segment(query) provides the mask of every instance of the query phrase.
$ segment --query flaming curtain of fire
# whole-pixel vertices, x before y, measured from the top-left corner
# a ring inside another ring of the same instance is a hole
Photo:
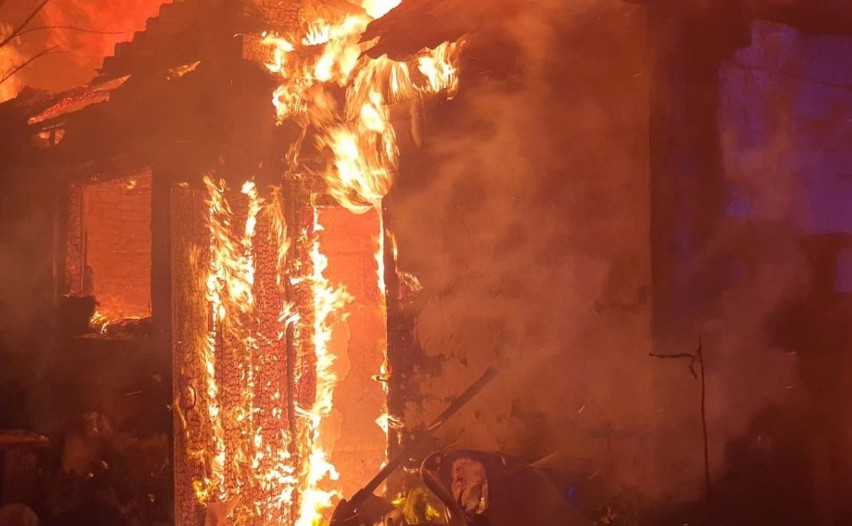
[[[331,409],[335,378],[330,368],[333,358],[327,349],[332,321],[344,315],[341,309],[350,298],[344,290],[332,287],[324,276],[325,260],[312,228],[299,233],[299,239],[310,247],[306,261],[293,262],[287,257],[291,244],[280,190],[274,189],[265,197],[252,182],[245,183],[239,193],[228,189],[225,182],[205,178],[209,250],[202,259],[206,262],[204,290],[208,309],[206,333],[198,338],[193,353],[203,377],[197,382],[191,405],[204,424],[185,422],[185,430],[188,444],[196,444],[188,452],[202,468],[192,484],[198,502],[226,512],[232,511],[237,524],[312,524],[323,510],[331,506],[335,491],[319,488],[320,480],[336,478],[336,473],[317,443],[320,421]],[[303,317],[287,299],[288,284],[309,288],[312,299]],[[288,328],[298,344],[294,363],[288,364],[287,340]],[[287,375],[294,375],[301,395],[288,389]]]
[[[204,373],[202,392],[194,394],[196,407],[203,408],[200,436],[185,441],[202,445],[190,452],[204,469],[194,482],[195,497],[203,504],[234,512],[235,524],[274,524],[308,526],[317,522],[340,495],[335,483],[337,473],[321,443],[322,422],[331,412],[336,379],[332,370],[334,357],[330,351],[331,324],[353,298],[344,290],[332,286],[322,273],[328,263],[316,235],[322,228],[316,208],[300,232],[288,232],[279,191],[264,198],[252,182],[245,183],[240,196],[229,198],[225,183],[206,178],[209,235],[209,264],[206,269],[205,298],[209,308],[207,333],[197,342],[194,353]],[[362,15],[332,13],[326,8],[305,10],[299,34],[265,36],[263,42],[270,47],[274,60],[266,66],[283,80],[272,98],[281,123],[290,118],[303,129],[302,138],[287,151],[290,180],[302,181],[311,176],[322,177],[328,194],[355,214],[378,208],[392,185],[398,154],[395,131],[390,123],[390,104],[444,91],[451,97],[457,89],[456,63],[462,43],[445,43],[432,50],[425,49],[409,63],[362,57],[359,37],[373,17],[382,16],[400,0],[367,0]],[[315,131],[320,148],[328,153],[328,165],[316,173],[298,162],[308,129]],[[378,271],[376,285],[384,295],[383,234],[381,226],[375,236]],[[288,339],[295,348],[295,363],[286,363]],[[295,243],[305,257],[291,257],[289,249]],[[376,421],[387,434],[388,415]],[[340,103],[335,96],[342,88],[344,95]],[[276,319],[262,319],[274,310]],[[261,253],[274,247],[275,255]],[[377,376],[388,374],[385,365]]]
[[[282,79],[272,99],[280,124],[290,119],[302,128],[302,139],[292,145],[286,155],[290,170],[288,176],[299,180],[306,176],[320,176],[325,183],[326,192],[342,206],[354,213],[364,213],[375,208],[381,219],[381,202],[392,186],[399,152],[395,132],[390,120],[390,105],[425,95],[444,92],[451,98],[458,89],[457,67],[463,41],[443,43],[434,49],[423,49],[409,62],[394,61],[385,56],[374,59],[361,55],[364,50],[359,40],[371,20],[381,17],[400,4],[400,0],[365,0],[360,3],[366,13],[359,15],[332,12],[327,8],[303,9],[300,31],[287,35],[265,35],[263,42],[272,51],[272,60],[266,67]],[[318,173],[299,164],[302,144],[310,129],[314,134],[320,149],[327,153],[328,162]],[[384,272],[384,233],[381,221],[374,238],[378,275],[376,283],[381,297],[385,295]],[[389,423],[396,421],[386,408],[377,421],[387,438]],[[384,383],[389,372],[385,347],[383,366],[375,377]],[[304,506],[301,513],[310,513]]]
[[[291,427],[283,401],[286,394],[286,357],[284,336],[287,325],[295,321],[285,300],[283,257],[289,246],[280,193],[275,189],[264,199],[251,181],[244,184],[240,193],[228,200],[225,182],[205,178],[207,193],[209,248],[205,287],[208,309],[207,334],[196,343],[196,355],[202,363],[202,392],[197,394],[206,421],[204,447],[196,453],[204,468],[203,475],[193,482],[197,499],[203,503],[226,503],[235,510],[241,524],[250,524],[250,517],[263,518],[264,523],[284,523],[292,514],[291,504],[296,481],[294,469]]]

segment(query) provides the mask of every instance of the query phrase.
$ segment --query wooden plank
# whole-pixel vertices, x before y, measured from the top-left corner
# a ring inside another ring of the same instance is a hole
[[[207,335],[207,304],[204,291],[204,270],[209,263],[209,238],[205,224],[205,211],[203,193],[194,190],[176,187],[171,190],[170,244],[171,272],[172,355],[174,403],[174,436],[173,445],[175,500],[175,526],[194,526],[199,523],[200,510],[192,484],[205,476],[204,461],[191,453],[209,451],[210,424],[207,418],[203,365],[197,358],[197,347]]]

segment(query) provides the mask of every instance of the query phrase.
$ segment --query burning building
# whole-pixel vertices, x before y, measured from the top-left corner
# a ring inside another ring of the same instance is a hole
[[[846,58],[852,10],[815,2],[667,2],[470,0],[184,0],[155,6],[134,2],[145,27],[110,49],[91,82],[52,93],[15,84],[0,107],[3,165],[0,199],[1,340],[10,365],[0,384],[27,385],[1,394],[2,408],[27,408],[0,419],[0,426],[34,429],[51,437],[54,447],[39,460],[46,494],[13,478],[11,466],[36,466],[35,455],[7,455],[0,499],[11,486],[30,488],[15,495],[61,525],[76,521],[54,512],[66,475],[87,481],[111,480],[124,517],[153,507],[147,522],[302,526],[328,522],[333,510],[403,452],[411,462],[381,482],[398,515],[440,523],[439,505],[422,504],[416,517],[411,480],[428,482],[429,459],[456,459],[444,506],[498,523],[531,500],[557,524],[715,524],[778,511],[795,524],[844,524],[847,436],[829,424],[844,407],[845,352],[852,340],[839,321],[848,313],[850,224],[844,198]],[[500,370],[502,387],[485,391],[471,404],[463,389]],[[458,415],[429,446],[442,454],[407,450],[458,410]],[[18,65],[28,51],[12,25],[0,30],[16,47],[2,58]],[[788,490],[771,484],[786,469],[802,481]],[[48,28],[64,27],[59,6],[42,20]],[[551,475],[547,491],[538,487],[532,471]],[[588,517],[558,515],[568,503]],[[507,492],[504,471],[520,477]]]

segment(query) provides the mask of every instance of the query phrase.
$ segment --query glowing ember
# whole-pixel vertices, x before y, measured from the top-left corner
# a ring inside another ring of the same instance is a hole
[[[109,325],[110,321],[108,316],[96,310],[92,316],[90,320],[90,327],[100,334],[105,334]]]

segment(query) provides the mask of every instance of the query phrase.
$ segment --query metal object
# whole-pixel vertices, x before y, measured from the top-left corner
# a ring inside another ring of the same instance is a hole
[[[404,463],[413,452],[423,445],[430,436],[472,399],[501,372],[500,368],[492,365],[437,417],[426,427],[425,432],[419,439],[413,442],[396,456],[388,461],[384,468],[349,500],[342,499],[335,509],[331,521],[332,526],[354,525],[359,524],[358,509],[375,491],[387,478],[390,474]]]

